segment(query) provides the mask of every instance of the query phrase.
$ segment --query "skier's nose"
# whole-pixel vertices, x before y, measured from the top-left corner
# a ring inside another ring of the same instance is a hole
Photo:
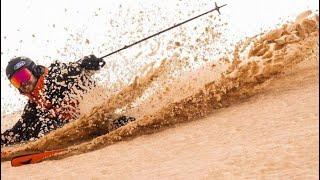
[[[22,82],[21,85],[22,86],[27,86],[29,83],[29,81],[24,81],[26,82]]]
[[[23,91],[24,91],[28,89],[28,82],[23,82],[22,84],[21,82],[21,87],[19,88]]]
[[[21,86],[23,86],[27,85],[27,82],[23,82],[22,81]]]

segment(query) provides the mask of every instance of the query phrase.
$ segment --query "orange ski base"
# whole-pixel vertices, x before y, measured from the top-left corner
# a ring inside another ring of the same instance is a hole
[[[11,165],[14,167],[30,164],[38,163],[46,159],[47,158],[51,157],[56,154],[63,151],[63,149],[59,149],[59,150],[46,151],[41,153],[37,153],[24,155],[15,157],[11,160]]]

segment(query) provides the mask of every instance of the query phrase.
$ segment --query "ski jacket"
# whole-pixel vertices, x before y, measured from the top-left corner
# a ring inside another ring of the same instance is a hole
[[[39,138],[49,132],[63,126],[70,121],[77,118],[79,116],[78,101],[86,91],[95,86],[95,82],[91,77],[95,71],[100,69],[105,64],[101,65],[99,62],[105,62],[101,59],[99,59],[94,56],[90,56],[76,62],[64,63],[56,61],[47,68],[39,65],[42,74],[38,80],[35,89],[29,94],[23,94],[29,97],[29,99],[18,122],[12,128],[5,131],[1,136],[1,146],[30,140]]]

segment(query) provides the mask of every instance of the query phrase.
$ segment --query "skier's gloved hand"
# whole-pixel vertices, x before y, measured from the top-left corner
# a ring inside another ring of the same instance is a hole
[[[87,70],[98,70],[104,66],[105,65],[105,61],[104,60],[93,55],[88,55],[90,56],[85,56],[82,60],[81,67]]]

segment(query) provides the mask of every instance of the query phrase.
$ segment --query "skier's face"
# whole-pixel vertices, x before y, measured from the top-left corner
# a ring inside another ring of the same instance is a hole
[[[31,93],[34,89],[36,85],[37,81],[36,77],[33,75],[31,75],[30,80],[21,84],[21,87],[19,89],[24,93]]]
[[[32,92],[36,85],[37,81],[36,77],[33,75],[31,71],[26,68],[23,68],[14,74],[10,80],[10,81],[14,87],[18,88],[23,93],[28,93]]]

